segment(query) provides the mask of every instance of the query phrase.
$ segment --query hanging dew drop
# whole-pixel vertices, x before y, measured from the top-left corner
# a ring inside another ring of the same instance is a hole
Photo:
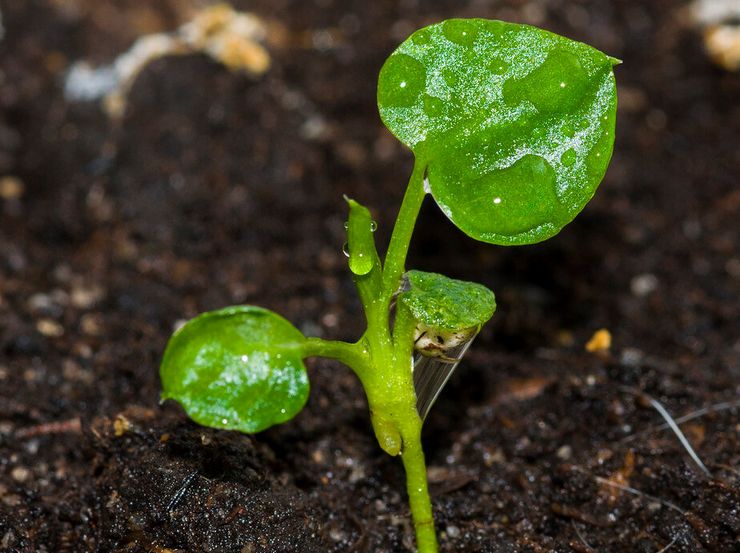
[[[345,257],[349,258],[350,256],[350,254],[348,244],[349,243],[345,242],[342,247],[342,253],[343,253]]]
[[[343,224],[345,230],[348,230],[349,228],[349,222],[347,221],[346,220]]]
[[[371,232],[375,232],[377,230],[378,226],[377,222],[374,220],[372,220],[370,224],[370,228]]]

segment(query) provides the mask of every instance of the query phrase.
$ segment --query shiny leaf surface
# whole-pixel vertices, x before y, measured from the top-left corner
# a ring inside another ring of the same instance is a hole
[[[618,61],[587,45],[530,26],[482,19],[452,19],[423,28],[410,36],[387,60],[380,72],[377,97],[381,118],[391,132],[412,149],[418,159],[427,164],[428,187],[442,210],[461,230],[477,240],[506,245],[529,244],[551,237],[575,217],[592,197],[606,170],[613,149],[616,106],[616,88],[612,67]]]
[[[308,378],[302,360],[301,347],[306,338],[286,320],[266,309],[250,306],[237,306],[203,314],[191,320],[174,334],[168,343],[160,370],[163,388],[162,398],[177,400],[193,420],[206,426],[236,430],[252,433],[289,420],[301,410],[307,399],[309,390]]]

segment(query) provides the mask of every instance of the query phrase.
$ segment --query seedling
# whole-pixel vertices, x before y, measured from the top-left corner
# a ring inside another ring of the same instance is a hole
[[[590,199],[604,175],[613,149],[617,90],[612,69],[618,61],[588,46],[530,26],[478,19],[452,19],[417,30],[388,58],[381,70],[378,87],[379,116],[392,133],[414,152],[415,163],[383,262],[378,254],[374,237],[375,224],[367,208],[349,198],[346,253],[368,326],[356,343],[306,337],[284,318],[261,307],[237,306],[199,315],[176,332],[167,346],[161,368],[163,399],[176,399],[194,421],[207,426],[255,433],[293,418],[307,401],[309,384],[303,360],[314,355],[339,360],[356,372],[366,392],[372,425],[381,449],[402,459],[419,552],[438,551],[420,436],[424,417],[480,327],[495,313],[495,295],[484,286],[419,271],[405,272],[405,262],[413,230],[423,200],[428,193],[457,227],[476,240],[502,245],[530,244],[550,238],[575,217]]]

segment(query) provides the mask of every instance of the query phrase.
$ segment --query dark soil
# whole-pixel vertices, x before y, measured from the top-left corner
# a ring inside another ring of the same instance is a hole
[[[0,201],[0,550],[14,552],[150,551],[269,552],[400,552],[414,549],[401,464],[375,445],[362,390],[348,369],[330,362],[309,362],[312,393],[306,409],[290,423],[255,436],[198,428],[174,404],[158,405],[158,361],[175,322],[206,310],[237,303],[256,303],[278,311],[308,334],[354,340],[363,327],[342,250],[345,192],[374,208],[382,244],[386,240],[411,167],[411,156],[382,128],[374,104],[376,74],[387,54],[413,29],[447,16],[478,16],[534,23],[591,44],[625,61],[617,70],[621,98],[617,144],[611,169],[590,207],[558,237],[535,247],[501,248],[474,242],[455,229],[429,200],[422,211],[408,266],[482,282],[497,292],[499,308],[426,422],[426,448],[441,550],[469,552],[732,552],[740,549],[740,458],[738,408],[740,385],[740,252],[738,247],[740,79],[712,65],[682,1],[430,1],[263,0],[237,3],[286,29],[269,47],[274,67],[261,79],[231,73],[203,55],[168,58],[152,62],[135,83],[124,119],[112,122],[96,102],[68,103],[63,96],[63,74],[74,60],[108,63],[143,33],[177,27],[189,2],[10,1],[0,3],[5,36],[0,43],[0,176],[15,175],[23,186]],[[705,408],[681,427],[712,476],[701,471],[649,401],[653,397],[676,418]],[[614,345],[603,356],[585,351],[584,344],[599,327],[611,330]]]

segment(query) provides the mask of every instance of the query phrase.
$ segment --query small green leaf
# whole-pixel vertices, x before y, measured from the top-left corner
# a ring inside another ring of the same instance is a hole
[[[616,87],[612,68],[616,60],[589,46],[530,26],[482,19],[451,19],[422,29],[412,34],[388,59],[381,70],[378,87],[378,102],[381,118],[391,132],[412,149],[418,160],[426,163],[429,188],[438,205],[458,227],[473,238],[492,243],[508,245],[535,243],[555,234],[582,210],[603,178],[613,149],[616,108]]]
[[[414,320],[426,327],[440,331],[455,332],[473,328],[477,329],[492,317],[496,307],[495,297],[492,291],[480,284],[452,279],[439,274],[412,270],[404,274],[408,290],[400,293],[397,301],[409,310]]]
[[[368,274],[375,267],[379,267],[380,263],[376,249],[373,234],[376,224],[373,220],[368,209],[357,202],[345,196],[350,208],[350,216],[347,225],[350,270],[356,275],[361,276]]]
[[[162,398],[177,400],[193,420],[206,426],[236,430],[251,433],[260,431],[293,418],[303,407],[308,397],[309,383],[302,359],[301,348],[305,340],[304,336],[286,320],[270,311],[255,306],[236,306],[203,314],[193,319],[175,333],[168,343],[160,369],[163,388]]]

